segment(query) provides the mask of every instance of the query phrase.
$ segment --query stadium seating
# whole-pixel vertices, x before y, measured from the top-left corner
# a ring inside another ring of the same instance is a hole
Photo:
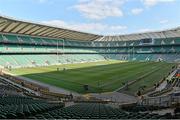
[[[18,36],[19,40],[20,38],[20,43],[27,43],[32,44],[32,39],[31,41],[30,37],[26,36]]]
[[[168,55],[162,54],[157,55],[151,54],[59,54],[57,57],[57,54],[33,54],[23,55],[16,54],[12,55],[1,55],[0,60],[0,65],[4,67],[9,66],[14,67],[12,68],[23,67],[44,66],[50,65],[65,64],[72,63],[91,62],[101,61],[109,59],[119,60],[134,61],[161,61],[174,62],[178,62],[179,60],[176,54],[173,55],[169,54]]]
[[[56,110],[49,111],[45,113],[41,114],[35,115],[35,117],[29,117],[32,119],[69,119],[73,118],[74,119],[157,119],[172,118],[172,116],[154,114],[135,112],[127,112],[120,109],[114,108],[111,107],[103,104],[97,103],[81,103],[79,104],[78,104],[64,108]]]
[[[78,63],[89,62],[93,62],[102,61],[106,59],[102,56],[97,54],[72,54],[62,55],[62,54],[57,56],[56,54],[54,55],[35,55],[29,54],[31,55],[1,55],[0,60],[0,66],[6,67],[11,66],[13,68],[25,67],[42,66],[55,65],[59,64]]]
[[[0,62],[0,66],[5,67],[10,66],[13,68],[22,67],[45,66],[50,65],[65,64],[72,63],[91,62],[100,61],[110,59],[130,61],[159,61],[176,62],[180,62],[180,53],[179,55],[180,49],[178,45],[179,38],[155,39],[153,45],[142,45],[140,40],[132,41],[114,41],[110,42],[104,41],[95,41],[91,42],[91,41],[84,42],[66,39],[67,40],[59,39],[44,38],[38,37],[26,36],[7,34],[0,34],[0,42],[2,43],[0,46],[0,55],[1,53]]]
[[[17,37],[18,36],[12,35],[3,35],[3,37],[6,42],[19,43],[19,41]]]
[[[162,109],[162,107],[142,106],[128,107],[120,109],[118,108],[114,108],[108,105],[100,103],[78,103],[74,105],[72,105],[68,107],[64,107],[64,104],[60,103],[57,104],[53,103],[47,103],[47,102],[43,100],[33,99],[29,97],[15,96],[8,96],[4,97],[0,97],[0,119],[73,119],[124,119],[170,119],[174,118],[176,119],[180,118],[177,116],[173,116],[169,114],[160,115],[155,113],[150,113],[147,111],[152,111],[160,109]],[[178,113],[178,110],[175,110],[176,114]]]
[[[88,42],[90,41],[85,42],[70,40],[64,40],[60,39],[56,40],[57,39],[41,38],[28,36],[12,35],[6,34],[2,34],[1,33],[0,38],[1,43],[2,41],[10,43],[24,43],[40,45],[57,45],[57,44],[61,46],[62,44],[63,46],[63,40],[65,46],[69,46],[86,47],[138,47],[143,46],[140,44],[140,40],[138,41],[125,41],[127,42],[121,41],[114,41],[110,42],[102,41]],[[153,40],[155,41],[153,45],[150,46],[160,46],[165,45],[163,46],[171,45],[171,46],[176,44],[180,44],[179,39],[180,38],[169,38],[165,39],[157,39]]]
[[[180,71],[178,69],[175,75],[174,75],[172,79],[167,79],[166,82],[167,83],[163,89],[159,91],[160,90],[156,91],[155,91],[149,94],[150,97],[155,97],[160,96],[164,94],[166,94],[171,91],[174,89],[172,88],[179,88],[180,86],[180,81],[179,77],[175,76],[178,74],[179,74]]]
[[[44,101],[40,100],[34,100],[31,98],[14,96],[10,96],[8,97],[0,97],[0,119],[23,119],[28,117],[29,116],[41,113],[52,110],[57,109],[63,107],[63,104],[50,104]]]
[[[139,112],[152,111],[156,110],[165,109],[165,107],[155,106],[145,106],[141,105],[137,105],[135,106],[127,106],[123,108],[122,109],[129,112]]]

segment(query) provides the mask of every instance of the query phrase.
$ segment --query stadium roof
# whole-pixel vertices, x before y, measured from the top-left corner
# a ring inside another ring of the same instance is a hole
[[[19,20],[12,18],[4,16],[0,16],[0,32],[3,33],[21,34],[25,35],[38,36],[45,37],[58,38],[74,40],[89,41],[119,41],[138,40],[148,38],[163,38],[176,37],[180,37],[180,27],[172,29],[167,30],[159,31],[148,32],[131,34],[123,35],[107,36],[99,35],[88,33],[78,31],[62,28],[57,27],[53,26],[46,25],[38,23],[28,22],[30,21]]]
[[[29,21],[19,20],[12,18],[4,16],[0,16],[0,32],[5,33],[21,34],[25,35],[38,36],[44,37],[59,38],[65,39],[76,40],[91,41],[103,36],[87,33],[78,31],[62,28],[57,27],[53,26],[50,26],[42,24],[30,22]]]
[[[95,41],[124,41],[137,40],[149,38],[155,38],[153,39],[164,38],[169,38],[180,37],[180,27],[172,29],[167,30],[159,31],[146,32],[142,33],[127,34],[125,35],[106,36],[102,37],[103,38],[99,38]]]

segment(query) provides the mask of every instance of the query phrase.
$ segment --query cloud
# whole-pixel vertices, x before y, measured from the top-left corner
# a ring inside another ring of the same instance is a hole
[[[47,2],[46,1],[46,0],[37,0],[41,3]]]
[[[133,15],[137,15],[143,12],[143,9],[141,8],[135,8],[131,10],[131,12]]]
[[[154,6],[158,4],[163,3],[175,2],[177,0],[141,0],[145,6],[149,7]]]
[[[169,22],[169,20],[162,20],[161,19],[160,24],[165,24]]]
[[[45,3],[49,2],[49,0],[30,0],[29,1],[37,2],[38,3],[42,3],[40,4]]]
[[[153,31],[152,29],[147,28],[143,28],[136,31],[140,33],[141,33]]]
[[[60,20],[52,20],[50,21],[42,21],[43,24],[52,25],[58,27],[70,29],[81,31],[93,33],[98,34],[108,34],[112,33],[114,34],[121,33],[128,28],[126,27],[128,26],[114,25],[110,25],[99,23],[70,23]]]
[[[79,0],[78,4],[74,5],[73,8],[80,12],[84,17],[91,19],[99,20],[104,19],[108,17],[122,17],[124,15],[122,10],[121,8],[125,1],[128,1],[126,0]]]

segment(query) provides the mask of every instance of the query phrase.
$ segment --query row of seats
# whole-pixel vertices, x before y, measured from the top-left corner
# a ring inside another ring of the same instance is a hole
[[[20,97],[15,96],[13,97],[6,97],[0,98],[0,119],[21,119],[28,118],[30,116],[38,114],[52,110],[62,108],[63,106],[63,104],[51,104],[44,102],[46,101],[38,100],[33,100],[32,98]]]
[[[58,47],[58,48],[55,46],[39,46],[27,45],[29,46],[25,45],[0,45],[0,52],[3,53],[19,53],[26,52],[35,53],[40,52],[49,53],[53,52],[57,53],[55,52],[64,53],[98,53],[96,52],[100,50],[97,49],[92,49],[88,48],[90,49],[86,48],[82,49],[83,48],[68,48]]]
[[[180,54],[153,54],[148,53],[144,54],[103,54],[104,57],[110,59],[122,60],[131,61],[161,61],[172,62],[176,62],[180,61]]]
[[[4,105],[2,106],[7,105],[12,105],[17,104],[15,105],[24,104],[39,103],[40,103],[44,102],[40,100],[35,100],[31,98],[19,96],[8,96],[6,97],[0,97],[0,105]]]
[[[126,47],[128,48],[80,48],[64,47],[64,49],[61,45],[60,47],[54,46],[48,46],[30,45],[0,45],[0,52],[3,53],[11,52],[15,53],[20,52],[45,52],[43,53],[52,52],[57,52],[57,51],[61,53],[151,53],[158,52],[167,53],[171,52],[175,53],[176,52],[180,52],[180,48],[178,46],[166,47],[167,46],[161,47],[146,47],[130,48]]]
[[[54,65],[63,64],[70,64],[75,63],[90,62],[103,61],[106,59],[102,56],[97,54],[73,54],[61,55],[63,54],[57,55],[50,55],[46,54],[40,55],[33,55],[29,54],[31,55],[1,55],[0,60],[0,65],[6,68],[12,67],[11,68],[27,67],[44,66]]]
[[[140,112],[151,111],[163,109],[166,107],[156,106],[147,106],[141,105],[137,105],[135,106],[131,106],[123,107],[122,109],[129,112]]]
[[[90,41],[84,42],[70,40],[66,40],[58,39],[59,40],[54,39],[42,38],[27,36],[12,35],[4,34],[0,34],[0,42],[9,43],[25,43],[32,44],[49,45],[58,45],[56,44],[62,45],[64,44],[66,46],[74,46],[91,47],[110,47],[127,46],[140,46],[142,45],[140,40],[132,41],[100,41],[88,42]],[[155,39],[153,45],[167,45],[180,44],[179,39],[180,38],[169,38],[167,39]]]
[[[130,107],[125,109],[113,108],[110,106],[105,104],[99,103],[79,103],[65,108],[63,104],[50,104],[43,100],[33,100],[35,99],[19,96],[20,97],[14,96],[9,96],[7,97],[1,97],[0,100],[0,119],[180,119],[180,116],[177,115],[173,116],[170,114],[159,115],[159,114],[149,112],[154,110],[161,109],[163,108],[155,107],[145,106],[145,109],[144,106]],[[177,108],[175,115],[179,112]]]
[[[127,112],[123,110],[115,108],[99,103],[81,103],[79,104],[78,104],[64,108],[59,109],[46,112],[47,113],[39,114],[34,116],[28,117],[31,119],[165,119],[169,118],[170,119],[174,117],[170,115],[162,115],[146,113],[134,112]]]
[[[174,62],[178,62],[179,60],[179,58],[180,54],[137,54],[137,57],[134,59],[139,60],[141,61],[142,60],[155,61],[159,61]],[[133,61],[133,58],[134,60],[133,55],[131,55],[131,56]],[[134,56],[136,56],[135,54]]]
[[[27,55],[27,54],[25,55],[1,55],[0,60],[0,66],[7,68],[11,67],[12,68],[28,67],[43,66],[55,65],[64,64],[80,63],[87,62],[92,62],[103,61],[111,59],[113,60],[132,61],[157,61],[176,62],[180,61],[180,54],[57,54],[40,54],[35,55],[31,54]]]
[[[21,91],[21,90],[11,86],[7,84],[1,83],[0,84],[0,96],[14,95],[17,95],[18,96]]]

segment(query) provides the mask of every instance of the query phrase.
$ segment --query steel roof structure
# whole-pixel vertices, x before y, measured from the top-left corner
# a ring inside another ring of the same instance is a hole
[[[180,27],[179,27],[172,29],[160,31],[154,31],[150,32],[138,33],[122,35],[106,36],[88,33],[83,32],[69,29],[56,27],[57,26],[52,26],[46,25],[39,23],[35,23],[27,21],[21,20],[19,20],[12,18],[4,16],[0,16],[0,32],[3,33],[7,33],[18,34],[43,37],[54,38],[67,39],[71,40],[88,41],[121,41],[138,40],[148,38],[153,38],[155,39],[159,38],[163,38],[180,37]]]
[[[73,40],[90,41],[98,39],[99,37],[103,37],[101,35],[97,35],[83,32],[73,30],[52,26],[36,23],[20,20],[15,19],[13,18],[2,16],[0,16],[0,32],[3,33],[21,34],[25,35],[36,36],[44,37],[55,38],[68,39]]]
[[[99,38],[95,41],[124,41],[137,40],[149,38],[157,39],[164,38],[164,39],[167,38],[173,38],[180,37],[180,27],[172,29],[167,30],[159,31],[146,32],[142,33],[127,34],[125,35],[106,36],[102,37],[103,38]]]

